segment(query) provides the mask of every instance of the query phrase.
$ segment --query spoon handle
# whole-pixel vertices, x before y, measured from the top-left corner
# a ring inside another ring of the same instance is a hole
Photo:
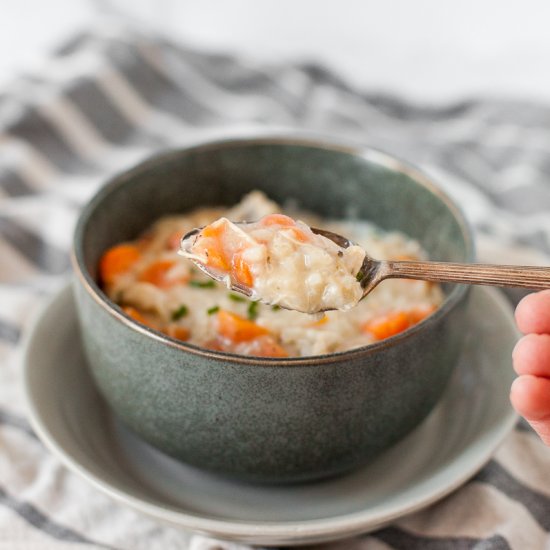
[[[502,265],[449,263],[439,262],[401,262],[387,261],[384,271],[384,278],[398,278],[417,279],[436,282],[445,282],[529,288],[535,290],[541,290],[550,288],[550,267]]]

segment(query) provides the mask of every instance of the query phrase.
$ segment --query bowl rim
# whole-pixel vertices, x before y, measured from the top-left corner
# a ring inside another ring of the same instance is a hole
[[[455,203],[434,181],[415,165],[375,148],[323,137],[286,134],[271,134],[267,132],[263,135],[251,135],[227,136],[217,139],[210,139],[191,145],[171,149],[152,155],[133,167],[109,178],[84,206],[79,216],[74,232],[71,250],[71,261],[76,279],[97,304],[118,321],[132,330],[172,348],[222,362],[274,367],[303,366],[314,367],[329,363],[346,361],[358,356],[370,355],[393,346],[412,337],[425,327],[436,322],[454,308],[465,295],[468,289],[466,285],[456,285],[435,312],[405,331],[381,341],[343,351],[326,354],[279,358],[248,356],[207,349],[172,338],[165,334],[135,321],[125,314],[120,307],[109,299],[85,267],[82,243],[87,223],[95,210],[110,194],[130,181],[139,173],[183,154],[198,153],[214,149],[228,149],[246,146],[269,145],[299,146],[345,153],[408,176],[443,202],[459,225],[465,245],[465,261],[474,261],[475,253],[472,229],[462,211]]]

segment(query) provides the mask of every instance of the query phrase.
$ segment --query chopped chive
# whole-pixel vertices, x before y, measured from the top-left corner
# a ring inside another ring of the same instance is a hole
[[[356,279],[359,282],[363,279],[364,275],[363,271],[361,270],[357,272]]]
[[[233,293],[229,293],[228,296],[228,298],[236,302],[245,302],[248,300],[242,296],[238,294]]]
[[[216,285],[215,281],[211,280],[205,281],[192,280],[188,282],[190,286],[198,288],[214,288],[217,286]]]
[[[206,310],[208,315],[212,315],[218,312],[220,309],[218,305],[212,307]]]
[[[258,314],[259,302],[255,301],[251,301],[249,305],[247,311],[247,313],[248,319],[254,321],[258,316]]]
[[[271,306],[272,311],[278,311],[282,308],[280,306],[275,304]]]
[[[173,311],[171,317],[173,321],[176,321],[184,317],[189,313],[189,309],[186,305],[182,304],[179,308]]]

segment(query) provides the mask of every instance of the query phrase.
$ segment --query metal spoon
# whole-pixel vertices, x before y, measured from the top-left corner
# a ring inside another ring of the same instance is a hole
[[[426,261],[379,261],[366,255],[358,274],[358,279],[363,290],[362,299],[368,294],[383,280],[393,278],[399,278],[429,281],[441,283],[446,282],[454,283],[526,288],[536,290],[550,289],[550,267],[455,263]],[[311,231],[332,241],[342,248],[346,248],[354,244],[349,239],[329,231],[311,227]],[[218,281],[225,282],[226,276],[211,270],[196,260],[197,267],[210,277]],[[249,297],[253,294],[250,288],[231,281],[231,289]],[[186,240],[198,234],[202,228],[197,228],[184,235],[181,242],[183,248]]]
[[[400,278],[439,282],[526,288],[536,290],[550,289],[550,267],[458,263],[425,261],[381,261],[373,259],[366,255],[358,275],[363,292],[363,298],[374,289],[381,281],[391,278]],[[311,227],[312,232],[330,239],[342,248],[346,248],[353,243],[344,237],[331,232]]]

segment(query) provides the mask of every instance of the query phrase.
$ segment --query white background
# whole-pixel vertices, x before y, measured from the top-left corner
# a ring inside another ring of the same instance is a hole
[[[401,0],[372,1],[344,0],[3,0],[0,28],[0,87],[18,73],[35,65],[48,50],[76,31],[90,25],[101,12],[116,11],[132,15],[189,44],[215,50],[232,51],[266,60],[295,58],[324,61],[354,83],[371,90],[388,90],[427,102],[444,102],[454,98],[474,95],[518,97],[546,101],[550,100],[550,2],[543,0]]]

